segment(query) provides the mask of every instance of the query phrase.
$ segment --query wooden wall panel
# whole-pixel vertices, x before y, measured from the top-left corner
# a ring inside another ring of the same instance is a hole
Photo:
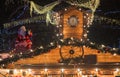
[[[64,13],[63,18],[63,23],[64,27],[63,25],[63,31],[64,39],[72,37],[79,38],[79,40],[82,36],[83,32],[83,13],[80,11],[74,8],[70,8]],[[79,22],[78,23],[76,26],[77,27],[71,27],[68,23],[68,17],[69,19],[71,15],[72,16],[75,15],[78,19]]]
[[[21,59],[16,62],[12,63],[14,64],[9,64],[8,67],[11,68],[15,68],[15,65],[18,64],[45,64],[54,63],[58,63],[61,58],[59,52],[59,48],[54,48],[56,49],[52,49],[50,52],[39,55],[32,58]],[[85,47],[84,46],[85,53],[84,51],[84,55],[97,55],[97,61],[98,63],[102,63],[103,61],[103,63],[108,62],[120,62],[120,56],[119,55],[113,56],[112,54],[108,53],[99,53],[97,52],[98,50],[93,49]],[[68,49],[69,51],[69,48]]]

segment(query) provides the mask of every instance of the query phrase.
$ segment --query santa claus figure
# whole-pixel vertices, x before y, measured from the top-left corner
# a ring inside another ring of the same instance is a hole
[[[18,31],[18,36],[17,37],[15,46],[16,50],[21,51],[22,51],[26,50],[31,49],[32,43],[31,39],[32,35],[32,34],[31,30],[26,30],[25,26],[21,26],[19,30]]]

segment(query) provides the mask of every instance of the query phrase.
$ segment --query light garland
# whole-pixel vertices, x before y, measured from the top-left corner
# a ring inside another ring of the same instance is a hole
[[[80,45],[88,47],[95,49],[97,49],[103,52],[109,52],[113,54],[114,53],[120,53],[118,52],[120,49],[116,48],[112,48],[104,45],[99,45],[95,43],[91,42],[87,39],[87,32],[88,34],[87,28],[89,28],[92,22],[92,21],[94,14],[95,11],[98,6],[99,0],[95,0],[95,2],[94,6],[93,6],[89,4],[93,2],[92,1],[90,2],[89,2],[82,4],[77,3],[76,5],[84,7],[89,8],[92,10],[92,16],[90,19],[87,13],[83,16],[86,16],[83,18],[87,20],[87,22],[88,23],[84,24],[84,32],[85,32],[83,36],[84,36],[85,39],[83,40],[84,39],[79,40],[74,38],[62,39],[63,35],[63,33],[56,33],[57,39],[46,46],[45,47],[42,45],[38,47],[32,51],[28,51],[28,52],[23,54],[22,52],[15,54],[10,55],[10,57],[5,59],[1,59],[0,61],[0,65],[1,67],[5,67],[7,64],[12,63],[13,63],[21,58],[26,58],[34,56],[39,55],[42,53],[54,48],[58,46],[56,45],[59,44],[59,46],[64,45],[69,45],[73,44],[71,45],[82,46]],[[59,4],[59,2],[55,2],[54,1],[53,6],[50,7],[47,6],[47,10],[45,10],[46,5],[45,7],[40,7],[41,6],[34,4],[32,1],[31,3],[31,12],[32,14],[34,8],[34,11],[38,12],[38,14],[42,14],[42,15],[28,19],[21,20],[8,23],[4,24],[4,28],[9,28],[14,27],[18,25],[21,25],[31,23],[36,23],[34,22],[39,21],[46,20],[46,22],[49,22],[53,24],[57,24],[57,26],[56,26],[58,29],[63,27],[60,23],[60,26],[58,23],[54,23],[51,19],[54,19],[54,17],[53,18],[49,17],[53,14],[58,14],[54,12],[51,12],[51,11],[55,6],[55,5]],[[55,19],[57,19],[57,17],[58,17],[59,20],[59,16],[58,16],[56,16]],[[71,4],[73,4],[73,3],[66,1],[67,2]],[[10,54],[13,52],[11,51],[9,54]],[[73,41],[71,44],[70,41]],[[44,13],[46,13],[46,17],[45,15]],[[52,4],[48,5],[50,6]],[[38,9],[39,6],[40,9]],[[105,18],[100,18],[103,19]],[[115,20],[113,20],[114,21],[115,23]],[[117,22],[118,24],[118,21],[116,21]]]
[[[15,21],[9,23],[5,23],[4,26],[4,28],[10,28],[15,27],[19,25],[22,25],[31,23],[35,23],[40,22],[44,20],[45,22],[46,16],[44,14],[36,17],[34,17],[27,19],[26,19]]]
[[[14,4],[14,0],[6,0],[5,3],[5,5],[7,5],[11,3]]]
[[[114,14],[119,13],[120,13],[120,11],[107,11],[109,12],[105,12],[104,15]]]
[[[78,3],[81,1],[77,0],[79,1],[75,1],[71,0],[73,1],[65,1],[68,3],[72,5],[78,6],[81,7],[90,8],[88,9],[92,10],[92,14],[91,19],[93,23],[94,15],[94,14],[96,10],[100,3],[100,0],[90,0],[85,3]]]
[[[37,17],[33,17],[34,18],[27,19],[16,21],[15,21],[8,23],[3,24],[5,28],[7,28],[13,26],[21,25],[31,23],[38,22],[36,21],[47,20],[46,21],[47,25],[49,22],[54,25],[58,25],[59,20],[58,22],[59,16],[55,18],[52,16],[51,15],[55,13],[52,11],[53,8],[60,3],[60,1],[57,1],[44,6],[43,7],[37,4],[32,1],[30,1],[30,15],[32,16],[32,13],[33,11],[37,13],[38,14],[46,14],[46,18],[46,19],[45,18],[45,17],[42,17],[41,15]],[[93,21],[94,18],[96,22],[98,19],[99,21],[100,22],[103,20],[108,21],[105,23],[109,23],[113,24],[114,23],[120,25],[120,24],[119,20],[111,19],[105,17],[97,16],[95,14],[95,19],[94,17],[94,13],[96,10],[96,9],[99,5],[100,1],[98,0],[91,0],[89,1],[84,3],[80,3],[80,1],[64,1],[72,5],[76,5],[74,6],[89,8],[91,11],[92,9],[92,15],[90,19],[91,25]],[[18,15],[17,17],[19,17]]]
[[[120,54],[119,51],[120,49],[118,48],[114,48],[107,46],[106,46],[102,44],[101,45],[99,44],[94,43],[94,42],[89,41],[85,40],[87,41],[82,40],[82,41],[78,39],[74,38],[73,39],[69,38],[67,39],[61,39],[59,42],[60,47],[62,46],[60,45],[70,46],[68,45],[79,46],[84,46],[89,47],[94,49],[101,50],[99,51],[104,53],[108,52],[112,54],[114,53],[119,54]],[[69,43],[70,42],[72,43]]]
[[[111,24],[112,25],[117,24],[115,25],[120,25],[120,20],[112,19],[109,18],[96,15],[95,16],[94,21],[97,22],[102,23],[104,20],[106,24]]]
[[[28,58],[34,56],[39,55],[46,52],[46,51],[50,51],[49,50],[57,47],[55,40],[54,42],[52,42],[46,46],[41,45],[41,46],[36,48],[33,50],[29,50],[24,52],[24,55],[23,52],[19,52],[15,54],[11,54],[15,52],[14,51],[13,49],[12,51],[8,53],[9,55],[7,58],[3,59],[0,60],[0,67],[3,68],[7,66],[7,64],[16,62],[18,60],[22,58]]]
[[[15,54],[11,54],[13,52],[10,52],[10,53],[11,55],[7,58],[5,59],[1,59],[0,63],[1,67],[5,67],[7,64],[12,63],[20,59],[21,58],[28,58],[34,56],[39,55],[49,50],[57,47],[57,43],[55,40],[54,42],[50,42],[50,44],[49,44],[45,47],[41,45],[42,46],[35,48],[37,49],[30,51],[32,50],[28,51],[26,51],[28,52],[23,54],[22,52]],[[77,46],[84,46],[99,50],[103,52],[104,53],[108,52],[112,54],[116,53],[117,54],[118,53],[120,49],[116,48],[112,48],[104,45],[99,45],[95,43],[88,41],[83,41],[73,38],[70,38],[66,39],[62,39],[58,42],[59,46],[64,45],[72,45],[70,44]],[[68,43],[71,41],[72,41],[72,43]]]
[[[59,4],[59,1],[54,2],[44,6],[45,7],[39,6],[41,5],[35,4],[32,0],[30,3],[30,14],[32,17],[33,8],[34,10],[37,14],[42,14],[46,13],[46,21],[47,25],[49,22],[54,25],[57,25],[59,23],[57,22],[55,21],[59,21],[57,20],[59,19],[54,17],[55,12],[51,11],[55,6]]]
[[[53,75],[54,77],[54,75],[62,77],[68,76],[72,77],[76,76],[81,77],[91,76],[93,77],[102,76],[107,74],[109,76],[108,74],[110,74],[112,76],[116,76],[116,77],[120,75],[119,72],[120,74],[120,69],[118,65],[116,69],[114,64],[112,65],[110,65],[108,64],[109,67],[113,67],[109,69],[109,73],[108,70],[106,71],[107,66],[105,69],[105,67],[101,68],[102,67],[98,68],[95,68],[101,66],[101,64],[97,64],[97,66],[95,65],[89,65],[93,67],[86,69],[84,67],[80,68],[79,67],[73,68],[72,66],[69,70],[69,68],[63,68],[65,66],[63,65],[62,64],[62,68],[57,69],[50,68],[46,71],[45,72],[46,68],[40,68],[39,70],[35,69],[27,69],[29,68],[25,69],[0,69],[0,75],[2,75],[4,77],[14,76],[15,77],[25,77],[23,76],[28,77],[32,77],[30,76],[35,77],[41,76],[48,77]],[[104,72],[104,71],[108,73],[102,73]],[[93,68],[95,69],[90,69]],[[67,66],[69,67],[69,65]],[[88,73],[89,71],[89,75]]]
[[[53,25],[59,25],[60,21],[60,14],[58,12],[51,11],[47,12],[46,19],[47,26],[49,22],[50,23]]]
[[[33,10],[39,14],[43,14],[46,13],[51,10],[58,4],[59,4],[59,1],[54,2],[49,4],[50,5],[46,5],[43,7],[37,4],[32,1],[30,1],[30,15],[32,16],[33,9],[35,9]]]
[[[28,7],[29,6],[24,6],[24,8],[22,12],[23,13],[21,13],[17,16],[12,19],[11,20],[11,21],[15,21],[15,20],[20,18],[25,12]],[[17,12],[19,10],[14,11]]]

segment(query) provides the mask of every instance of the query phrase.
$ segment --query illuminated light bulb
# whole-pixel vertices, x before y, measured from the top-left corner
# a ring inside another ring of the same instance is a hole
[[[90,21],[88,19],[87,24],[90,24]]]
[[[43,46],[40,46],[40,49],[43,49]]]
[[[87,46],[83,45],[84,48]]]
[[[93,45],[95,43],[91,42],[89,43]]]
[[[5,71],[8,73],[11,71],[8,69]]]
[[[64,69],[62,67],[61,71],[64,72]]]
[[[89,33],[89,31],[86,32]]]
[[[117,73],[119,70],[117,67],[116,69]]]
[[[30,52],[33,52],[32,48],[31,50],[30,48]]]
[[[59,28],[59,26],[55,26],[58,28]]]
[[[82,71],[79,71],[80,75],[82,75]]]
[[[92,22],[90,22],[90,25],[92,25]]]
[[[13,57],[13,55],[10,55],[10,57]]]
[[[73,37],[71,37],[71,40],[73,40]]]
[[[83,41],[83,39],[79,39],[82,41]]]
[[[87,34],[84,34],[84,37],[87,37]]]
[[[71,42],[68,42],[68,44],[71,44]]]
[[[10,63],[13,64],[14,64],[14,62]]]
[[[84,25],[83,27],[85,28],[87,26]]]
[[[57,46],[60,48],[61,48],[61,45]]]
[[[86,40],[89,41],[89,39]]]
[[[73,5],[78,5],[76,3]]]
[[[5,65],[6,64],[2,64],[3,68]]]
[[[78,9],[81,11],[81,8]]]
[[[116,50],[116,48],[113,48],[113,50]]]
[[[114,53],[113,56],[116,56],[118,54]]]
[[[66,7],[65,10],[66,11],[67,11]]]
[[[86,18],[86,16],[83,17]]]
[[[53,46],[53,42],[49,43]]]
[[[21,72],[23,72],[22,68],[20,71]]]
[[[76,5],[74,3],[71,5]]]
[[[31,69],[28,69],[28,71],[31,71]]]
[[[2,61],[1,57],[0,60],[1,61]]]
[[[14,70],[14,74],[17,74],[18,72],[15,68]]]
[[[89,28],[90,26],[91,25],[86,26]]]
[[[44,70],[46,73],[48,69],[46,68]]]
[[[97,71],[95,72],[98,72],[98,68],[94,69]]]
[[[22,52],[19,53],[22,55]]]
[[[62,39],[59,41],[64,42],[64,40]]]
[[[64,34],[60,33],[60,37],[61,36]]]
[[[30,70],[29,68],[27,71],[28,74],[31,74],[32,72],[31,68]]]
[[[56,13],[57,17],[59,14],[57,11]]]
[[[54,15],[53,17],[55,18],[57,16]]]
[[[60,16],[56,17],[59,19],[60,19]]]
[[[62,27],[62,25],[58,25],[61,27]]]
[[[56,36],[59,36],[59,34],[56,34]]]
[[[101,47],[105,47],[105,45],[101,45]]]
[[[89,16],[88,19],[89,20],[90,20]]]
[[[80,70],[81,69],[77,69],[78,73]]]
[[[88,13],[85,14],[88,16]]]

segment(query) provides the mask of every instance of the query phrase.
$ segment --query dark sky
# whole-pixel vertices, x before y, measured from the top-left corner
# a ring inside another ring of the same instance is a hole
[[[7,20],[14,11],[24,3],[21,3],[17,0],[13,0],[16,2],[6,5],[5,6],[5,1],[7,0],[0,0],[0,17],[1,23],[4,23],[6,19]],[[100,5],[98,9],[100,9],[104,12],[115,11],[120,11],[120,0],[100,0]],[[35,2],[41,5],[49,4],[51,2],[56,1],[54,0],[32,0]]]
[[[107,44],[111,44],[115,43],[118,44],[118,38],[120,38],[120,31],[119,33],[120,26],[119,29],[103,28],[95,27],[90,29],[91,33],[91,34],[90,38],[91,36],[93,37],[92,40],[97,42],[99,43],[103,42],[102,43],[106,42]],[[120,0],[100,0],[100,6],[97,8],[98,12],[97,10],[96,14],[107,17],[116,19],[120,20]],[[0,26],[2,26],[2,24],[8,22],[10,19],[11,14],[16,11],[17,8],[23,5],[23,3],[19,3],[19,1],[17,0],[13,0],[16,2],[12,4],[5,5],[5,0],[0,0]],[[54,0],[32,0],[38,4],[42,5],[49,4],[51,2],[56,1]],[[21,9],[17,11],[19,12],[17,13],[21,12],[22,9]]]
[[[5,21],[8,20],[8,19],[13,12],[19,7],[24,4],[21,2],[20,4],[20,0],[19,1],[17,0],[13,0],[16,2],[6,5],[5,6],[5,1],[7,0],[0,0],[0,22],[1,20],[0,24],[1,23],[7,22]],[[102,10],[102,12],[103,12],[106,13],[104,12],[114,11],[120,11],[120,4],[120,0],[100,0],[100,5],[98,9]],[[41,5],[49,4],[51,2],[56,1],[54,0],[32,0],[35,2]],[[119,17],[120,17],[120,16],[120,12],[119,13],[115,13],[113,14],[113,13],[108,15],[108,16],[112,17],[112,14],[114,18],[115,17],[115,18]],[[114,16],[114,14],[118,14],[119,14],[119,16],[117,15],[116,17]]]

